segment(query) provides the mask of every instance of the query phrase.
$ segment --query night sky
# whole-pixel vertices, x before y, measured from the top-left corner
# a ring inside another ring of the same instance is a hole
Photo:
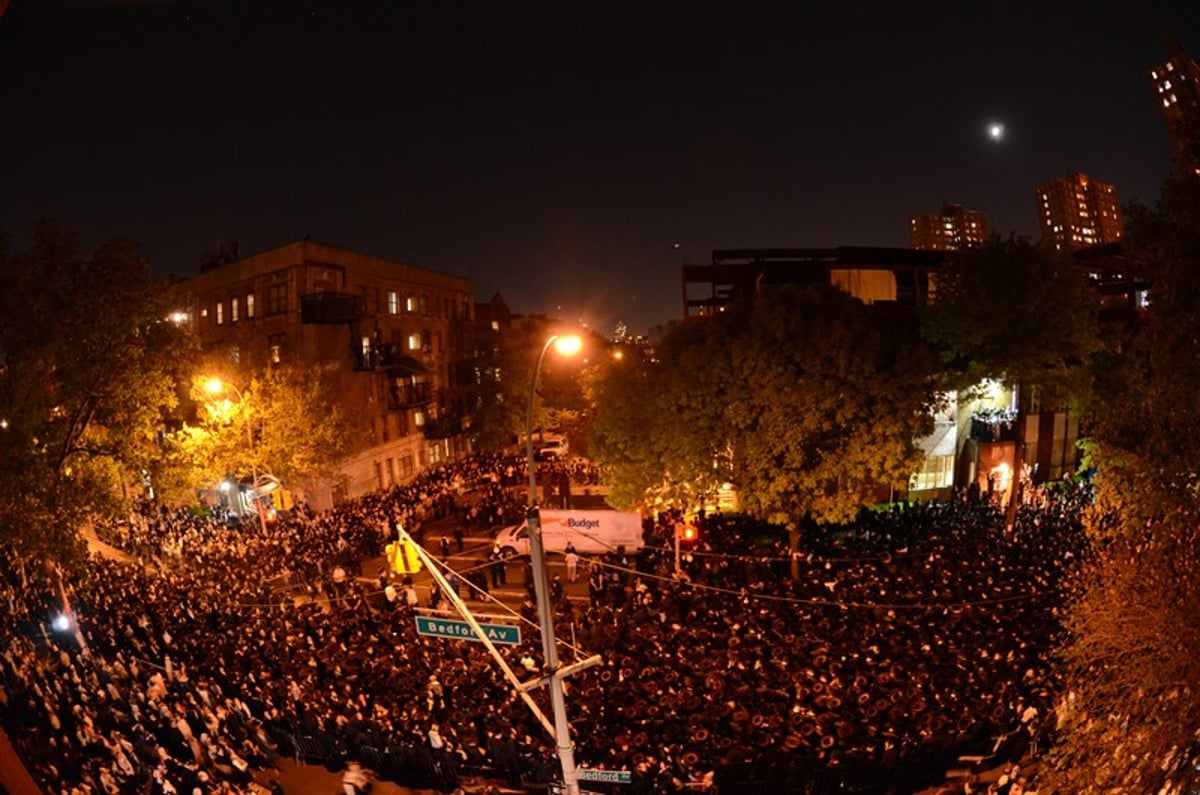
[[[906,246],[908,217],[951,200],[985,212],[993,231],[1036,234],[1035,185],[1074,169],[1116,186],[1120,200],[1153,203],[1172,164],[1172,149],[1145,71],[1166,58],[1165,26],[1200,58],[1200,3],[1124,2],[823,3],[758,6],[747,3],[592,3],[536,13],[523,3],[153,0],[11,0],[0,22],[0,221],[14,250],[25,246],[36,218],[48,217],[81,231],[89,243],[122,234],[139,241],[159,274],[192,275],[205,253],[237,240],[244,255],[310,235],[314,239],[468,277],[479,301],[501,291],[514,311],[582,319],[608,334],[621,319],[636,333],[681,316],[679,264],[707,261],[714,247]],[[986,135],[992,120],[1006,125],[1000,142]]]

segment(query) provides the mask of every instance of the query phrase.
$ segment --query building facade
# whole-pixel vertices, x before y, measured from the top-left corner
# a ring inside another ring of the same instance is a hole
[[[1149,74],[1161,112],[1176,152],[1176,159],[1180,169],[1183,173],[1200,174],[1200,65],[1183,52],[1177,41],[1171,40],[1170,44],[1171,54],[1169,59],[1150,70]]]
[[[913,216],[910,220],[910,240],[912,248],[922,250],[953,251],[981,245],[987,240],[987,224],[984,214],[978,211],[967,209],[957,204],[944,204],[939,213],[925,212]]]
[[[1115,186],[1090,180],[1086,174],[1072,172],[1050,181],[1036,188],[1039,216],[1043,241],[1058,250],[1073,251],[1090,246],[1117,242],[1122,234],[1122,217]]]
[[[466,279],[305,239],[245,257],[223,257],[175,288],[183,321],[191,324],[206,352],[227,356],[232,363],[258,368],[280,363],[319,366],[334,377],[337,397],[349,416],[362,418],[367,445],[343,463],[343,484],[306,489],[306,498],[317,507],[410,480],[423,470],[467,453],[462,428],[461,389],[455,374],[463,328],[471,323],[474,307],[470,284]]]

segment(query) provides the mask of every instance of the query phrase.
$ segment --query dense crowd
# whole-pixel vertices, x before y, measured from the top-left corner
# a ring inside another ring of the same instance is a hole
[[[270,769],[279,754],[315,749],[389,765],[395,778],[449,786],[461,769],[486,769],[512,783],[550,780],[556,767],[552,743],[480,645],[417,636],[408,603],[395,604],[386,581],[335,577],[340,568],[379,554],[397,522],[411,528],[444,516],[475,533],[520,519],[527,473],[519,457],[459,461],[399,487],[318,514],[301,509],[267,529],[229,530],[211,519],[154,509],[98,529],[102,536],[141,562],[93,558],[88,572],[59,586],[57,571],[26,570],[8,548],[0,588],[5,652],[0,657],[0,707],[32,773],[52,793],[246,793],[253,771]],[[801,781],[822,771],[904,787],[963,753],[1017,758],[1053,724],[1047,650],[1057,635],[1063,571],[1085,550],[1077,519],[1083,494],[1073,491],[1023,508],[1012,531],[986,502],[966,499],[865,515],[852,527],[803,533],[798,556],[782,534],[729,515],[704,518],[699,541],[674,572],[671,515],[648,530],[646,550],[584,563],[591,600],[556,599],[560,634],[608,663],[571,677],[569,703],[580,763],[635,772],[634,791],[671,791],[690,785]],[[534,631],[524,643],[502,651],[515,669],[537,672],[541,655]],[[71,594],[79,633],[58,633],[45,627],[65,592]],[[594,481],[596,472],[577,463],[550,462],[542,476]],[[272,586],[283,575],[331,598],[294,598]],[[440,539],[425,538],[436,555]]]

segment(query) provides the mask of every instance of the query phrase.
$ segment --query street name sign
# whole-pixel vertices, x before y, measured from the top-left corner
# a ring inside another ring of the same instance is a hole
[[[599,782],[623,784],[630,784],[632,781],[631,772],[627,770],[608,770],[584,768],[578,768],[577,771],[579,781]]]
[[[418,615],[415,619],[418,634],[428,636],[453,638],[480,641],[467,622],[461,620],[437,618]],[[497,644],[516,645],[520,643],[520,627],[515,625],[481,624],[479,626],[490,641]]]

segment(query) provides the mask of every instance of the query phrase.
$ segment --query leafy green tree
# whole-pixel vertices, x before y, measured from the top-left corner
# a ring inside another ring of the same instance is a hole
[[[30,249],[14,256],[0,251],[0,410],[0,532],[34,555],[70,559],[79,551],[77,531],[91,513],[118,510],[138,493],[141,476],[161,456],[157,438],[177,400],[175,385],[195,346],[186,332],[167,321],[168,309],[164,290],[133,243],[123,239],[108,240],[89,252],[75,234],[45,222],[37,226]]]
[[[634,368],[618,369],[600,393],[593,436],[595,455],[612,470],[617,495],[626,503],[650,497],[693,505],[695,497],[729,481],[737,488],[742,507],[753,516],[789,527],[795,548],[803,519],[834,523],[853,517],[860,508],[874,501],[874,490],[907,479],[919,457],[913,441],[930,430],[933,401],[932,363],[912,328],[897,327],[889,317],[834,288],[821,286],[771,288],[748,302],[696,325],[673,326],[657,349],[657,359]]]
[[[250,375],[246,388],[236,388],[237,373],[224,377],[205,375],[194,379],[190,396],[195,404],[197,419],[171,435],[170,468],[164,473],[169,479],[169,490],[176,500],[187,500],[199,488],[210,487],[228,475],[248,478],[253,472],[278,478],[286,483],[299,484],[335,478],[339,463],[358,447],[352,431],[357,425],[340,410],[331,393],[332,384],[319,367],[277,365]]]
[[[1063,651],[1065,721],[1048,776],[1052,785],[1062,792],[1189,792],[1200,786],[1200,592],[1196,576],[1200,543],[1200,497],[1196,463],[1200,458],[1200,333],[1200,180],[1186,176],[1169,181],[1156,208],[1131,207],[1124,245],[1133,267],[1141,268],[1153,285],[1148,320],[1106,364],[1089,453],[1096,469],[1096,499],[1090,526],[1098,549],[1086,568],[1065,620],[1070,634]]]
[[[728,434],[722,426],[717,391],[719,379],[705,377],[718,369],[706,357],[706,328],[701,326],[674,326],[655,349],[628,348],[620,360],[609,359],[600,365],[593,385],[595,410],[588,441],[591,456],[605,465],[612,488],[609,501],[621,508],[693,505],[702,494],[712,494],[729,476]]]
[[[743,386],[738,400],[730,402],[727,409],[740,488],[745,506],[761,518],[795,529],[799,518],[808,516],[822,523],[850,522],[862,506],[875,502],[874,490],[906,480],[920,460],[914,440],[931,432],[934,401],[932,361],[917,338],[914,329],[832,287],[771,290],[754,303],[747,328],[734,342],[731,377]]]
[[[952,258],[935,274],[932,303],[923,311],[922,332],[940,352],[948,389],[968,389],[988,377],[1003,381],[1017,389],[1019,429],[1034,398],[1043,406],[1079,408],[1090,396],[1093,362],[1103,348],[1098,325],[1098,299],[1088,286],[1086,274],[1066,255],[1019,238],[993,238],[980,248],[969,249]],[[1016,495],[1024,452],[1018,443],[1010,501],[1010,524],[1015,515]]]

